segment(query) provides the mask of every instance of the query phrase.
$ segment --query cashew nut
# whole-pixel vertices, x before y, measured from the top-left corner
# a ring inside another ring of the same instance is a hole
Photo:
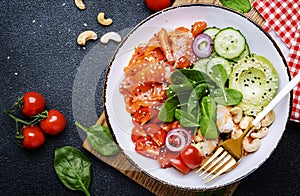
[[[234,129],[231,133],[231,138],[233,139],[237,139],[242,135],[243,131],[240,129]]]
[[[88,30],[86,31],[85,31],[80,34],[79,35],[77,39],[77,43],[80,45],[85,45],[88,40],[95,40],[97,39],[97,35],[94,31]]]
[[[254,152],[258,150],[260,146],[260,139],[256,139],[258,138],[252,140],[251,143],[248,138],[249,137],[245,137],[243,140],[243,146],[244,150],[246,150],[248,152]]]
[[[235,124],[236,122],[236,124],[240,122],[243,116],[243,112],[241,108],[239,107],[235,107],[231,109],[230,112],[233,116],[233,120]]]
[[[241,129],[246,129],[250,123],[254,120],[254,118],[249,116],[246,116],[242,117],[242,118],[239,124],[239,125]]]
[[[114,32],[109,32],[107,33],[103,35],[102,35],[100,39],[101,43],[106,44],[111,40],[115,41],[116,42],[121,42],[122,38],[121,37],[118,33]]]
[[[272,109],[264,118],[261,122],[262,126],[265,126],[266,127],[272,124],[275,118],[275,113]]]
[[[230,110],[231,108],[226,106],[218,105],[217,108],[217,117],[216,124],[218,128],[218,130],[222,133],[228,133],[232,131],[235,125],[232,119],[232,114],[231,116]]]
[[[113,21],[111,18],[109,18],[105,19],[105,15],[104,12],[100,12],[97,17],[98,22],[102,25],[107,26],[111,25]]]
[[[78,8],[82,10],[84,10],[86,8],[84,2],[83,4],[83,0],[75,0],[75,4],[77,7]]]
[[[266,127],[262,127],[262,128],[255,132],[250,133],[250,136],[255,139],[257,138],[260,139],[266,136],[268,132],[268,128]]]

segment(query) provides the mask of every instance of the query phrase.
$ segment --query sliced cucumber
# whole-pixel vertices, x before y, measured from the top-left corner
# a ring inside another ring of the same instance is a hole
[[[245,48],[243,52],[242,52],[240,56],[233,59],[231,59],[235,62],[237,62],[241,60],[250,55],[250,50],[248,45],[246,41],[246,43]]]
[[[220,30],[220,28],[216,27],[209,27],[207,28],[202,32],[208,35],[214,40],[215,36]]]
[[[240,56],[244,50],[245,48],[246,42],[245,38],[241,33],[240,31],[231,27],[230,27],[220,30],[220,32],[216,34],[214,41],[214,48],[215,50],[218,55],[227,59],[233,59]]]
[[[207,66],[206,73],[210,75],[211,73],[211,68],[215,65],[220,64],[224,67],[227,72],[228,76],[231,74],[232,68],[232,67],[229,61],[224,58],[216,56],[216,57],[211,58],[208,62],[206,68]]]
[[[200,59],[193,63],[193,69],[195,69],[203,72],[206,73],[207,65],[207,64],[210,59],[211,58],[200,58]]]

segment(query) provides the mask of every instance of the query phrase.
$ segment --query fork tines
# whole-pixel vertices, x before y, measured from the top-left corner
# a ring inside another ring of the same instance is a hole
[[[221,147],[219,147],[216,151],[212,156],[212,157],[207,160],[202,166],[202,167],[197,170],[196,173],[197,173],[204,169],[204,171],[198,176],[202,176],[207,172],[208,172],[202,179],[204,180],[211,175],[214,174],[214,175],[205,182],[208,183],[218,176],[222,174],[228,170],[236,164],[237,162],[230,154]]]

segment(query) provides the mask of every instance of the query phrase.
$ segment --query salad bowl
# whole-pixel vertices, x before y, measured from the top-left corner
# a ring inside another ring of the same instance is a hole
[[[117,49],[110,62],[108,68],[104,93],[105,110],[108,124],[118,144],[130,162],[135,165],[137,170],[140,170],[149,176],[163,183],[180,188],[194,190],[208,190],[220,188],[234,183],[240,180],[256,170],[269,158],[279,142],[285,130],[290,113],[291,103],[290,93],[273,109],[276,115],[274,122],[269,128],[269,132],[267,136],[262,139],[259,150],[244,157],[235,168],[231,171],[222,175],[209,184],[204,183],[194,171],[184,174],[173,168],[162,169],[156,160],[150,159],[138,154],[135,150],[135,146],[131,139],[131,131],[134,126],[132,122],[132,116],[126,111],[126,107],[123,96],[120,92],[120,84],[124,77],[124,73],[123,69],[127,66],[133,54],[136,47],[141,44],[145,44],[161,29],[172,30],[178,27],[184,27],[189,28],[197,21],[206,21],[208,26],[222,28],[231,27],[239,30],[245,36],[251,52],[266,57],[272,63],[278,74],[279,91],[287,84],[290,78],[286,62],[282,53],[272,38],[260,27],[252,21],[243,15],[229,9],[215,5],[205,4],[192,4],[188,5],[182,5],[166,9],[152,15],[133,28],[130,32],[123,40]]]

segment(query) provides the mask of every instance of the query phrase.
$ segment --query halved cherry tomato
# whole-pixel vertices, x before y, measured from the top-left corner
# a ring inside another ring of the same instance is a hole
[[[179,121],[175,120],[177,121],[175,121],[167,123],[163,123],[161,126],[161,128],[165,130],[167,132],[168,132],[173,129],[180,127]]]
[[[133,142],[135,142],[139,139],[143,139],[143,138],[147,137],[147,134],[143,125],[136,125],[132,130],[131,138]]]
[[[45,137],[43,133],[39,127],[35,125],[33,126],[26,126],[23,130],[22,129],[23,139],[21,143],[24,148],[32,150],[39,148],[43,145],[45,141]]]
[[[167,168],[172,166],[172,161],[170,160],[175,159],[179,156],[180,156],[180,152],[173,152],[169,150],[168,149],[166,146],[162,146],[160,149],[159,155],[157,159],[161,168]]]
[[[182,56],[175,62],[175,66],[177,69],[181,69],[190,67],[191,63],[191,62],[186,56]]]
[[[173,166],[181,172],[185,174],[187,174],[190,170],[190,169],[183,161],[181,157],[182,156],[178,156],[174,159],[171,159],[172,166]]]
[[[136,125],[142,125],[148,122],[152,119],[155,119],[157,117],[158,113],[159,112],[155,109],[147,107],[143,107],[139,109],[138,109],[134,114],[132,118],[133,123]]]
[[[195,37],[201,33],[206,29],[207,25],[208,24],[204,21],[198,21],[200,22],[195,22],[192,26],[191,32],[192,30],[193,37]]]
[[[203,158],[202,154],[201,154],[197,148],[192,145],[190,145],[181,151],[180,155],[183,161],[190,169],[194,169],[198,167],[202,164]]]
[[[165,143],[166,135],[167,135],[165,130],[164,130],[159,126],[156,124],[147,124],[143,125],[145,126],[145,131],[158,146],[163,146]]]
[[[171,1],[169,0],[145,0],[145,2],[148,8],[153,11],[157,11],[161,10],[170,6]]]
[[[55,135],[60,133],[65,129],[66,125],[66,120],[64,116],[60,111],[56,110],[49,110],[48,113],[47,117],[41,121],[40,122],[40,126],[42,130],[46,133],[50,135]]]
[[[135,144],[136,144],[135,149],[136,152],[146,157],[154,159],[158,159],[157,158],[159,154],[159,146],[149,137],[145,137],[141,139],[139,139],[137,140]]]
[[[21,112],[26,116],[34,116],[40,113],[45,109],[46,103],[45,99],[44,98],[40,93],[32,91],[28,92],[26,92],[23,96],[22,101],[23,99],[23,106]]]

